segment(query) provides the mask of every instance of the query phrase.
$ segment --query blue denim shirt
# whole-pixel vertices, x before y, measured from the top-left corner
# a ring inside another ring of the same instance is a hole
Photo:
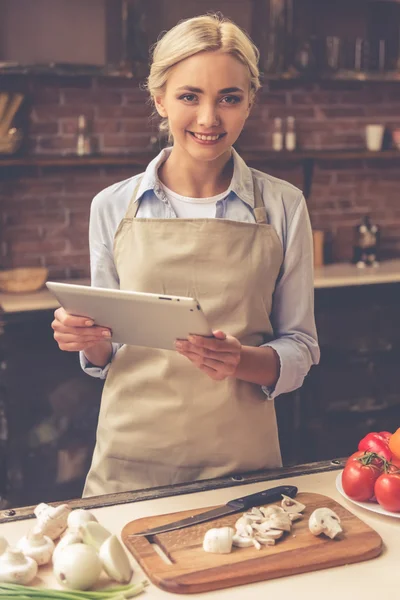
[[[266,395],[272,398],[300,387],[311,366],[319,362],[319,350],[314,315],[313,254],[311,227],[303,193],[291,184],[254,169],[249,168],[235,150],[233,150],[234,171],[232,179],[225,198],[217,202],[215,218],[254,223],[253,175],[260,189],[267,211],[269,223],[274,227],[282,244],[284,259],[275,288],[270,318],[274,333],[274,339],[265,345],[274,348],[280,358],[280,377],[274,389],[263,388]],[[118,225],[125,215],[138,179],[142,177],[136,200],[140,202],[137,218],[177,218],[158,180],[158,169],[168,156],[172,148],[166,148],[149,164],[144,174],[138,175],[110,186],[96,195],[91,206],[89,238],[91,269],[91,282],[93,286],[119,289],[119,281],[113,257],[113,242]],[[92,376],[105,378],[110,364],[102,368],[91,365],[81,351],[80,356],[82,368]],[[112,360],[121,345],[113,344]]]

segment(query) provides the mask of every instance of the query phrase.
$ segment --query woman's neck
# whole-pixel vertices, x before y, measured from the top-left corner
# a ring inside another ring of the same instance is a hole
[[[233,163],[232,154],[230,150],[213,161],[199,161],[194,159],[187,153],[180,152],[178,148],[174,146],[168,158],[161,166],[158,171],[158,175],[162,183],[171,190],[183,196],[197,198],[204,198],[211,197],[223,192],[229,187],[233,173]]]

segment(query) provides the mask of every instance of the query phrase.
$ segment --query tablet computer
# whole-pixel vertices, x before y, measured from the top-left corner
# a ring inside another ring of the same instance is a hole
[[[95,324],[110,328],[112,333],[111,341],[124,344],[166,349],[175,349],[174,343],[178,339],[186,339],[189,334],[195,334],[212,337],[212,332],[198,301],[194,298],[102,288],[48,281],[46,285],[69,314],[87,317],[93,320]]]

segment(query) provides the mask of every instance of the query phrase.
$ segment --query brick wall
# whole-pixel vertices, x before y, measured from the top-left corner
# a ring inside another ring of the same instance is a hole
[[[135,169],[116,167],[81,167],[71,168],[20,168],[0,169],[1,267],[44,264],[49,267],[51,278],[88,276],[87,228],[90,203],[93,196],[107,185],[135,174]],[[33,154],[54,155],[73,153],[75,149],[77,116],[84,113],[91,121],[93,139],[97,150],[108,155],[152,150],[151,138],[157,133],[156,123],[149,119],[151,112],[146,95],[133,80],[105,78],[41,78],[3,76],[0,80],[0,88],[26,92],[25,112],[29,133],[26,143],[26,151]],[[349,83],[297,84],[293,82],[274,82],[261,92],[237,147],[241,152],[271,149],[271,129],[273,117],[293,115],[296,119],[299,145],[302,149],[359,149],[364,147],[363,132],[366,123],[383,122],[390,129],[400,126],[400,85],[389,83]],[[326,230],[330,260],[347,260],[351,259],[352,231],[362,215],[368,213],[382,226],[382,258],[400,257],[400,159],[391,161],[342,161],[315,165],[312,191],[308,203],[313,227]],[[302,171],[300,165],[282,162],[256,166],[302,187]]]

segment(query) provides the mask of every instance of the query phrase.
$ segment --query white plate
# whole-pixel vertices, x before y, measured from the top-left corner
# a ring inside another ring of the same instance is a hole
[[[336,487],[343,497],[358,506],[370,511],[384,515],[391,516],[391,517],[400,518],[400,512],[392,512],[385,510],[382,506],[377,503],[371,502],[359,502],[351,499],[344,491],[342,485],[342,476],[343,470],[338,475],[336,479]]]

